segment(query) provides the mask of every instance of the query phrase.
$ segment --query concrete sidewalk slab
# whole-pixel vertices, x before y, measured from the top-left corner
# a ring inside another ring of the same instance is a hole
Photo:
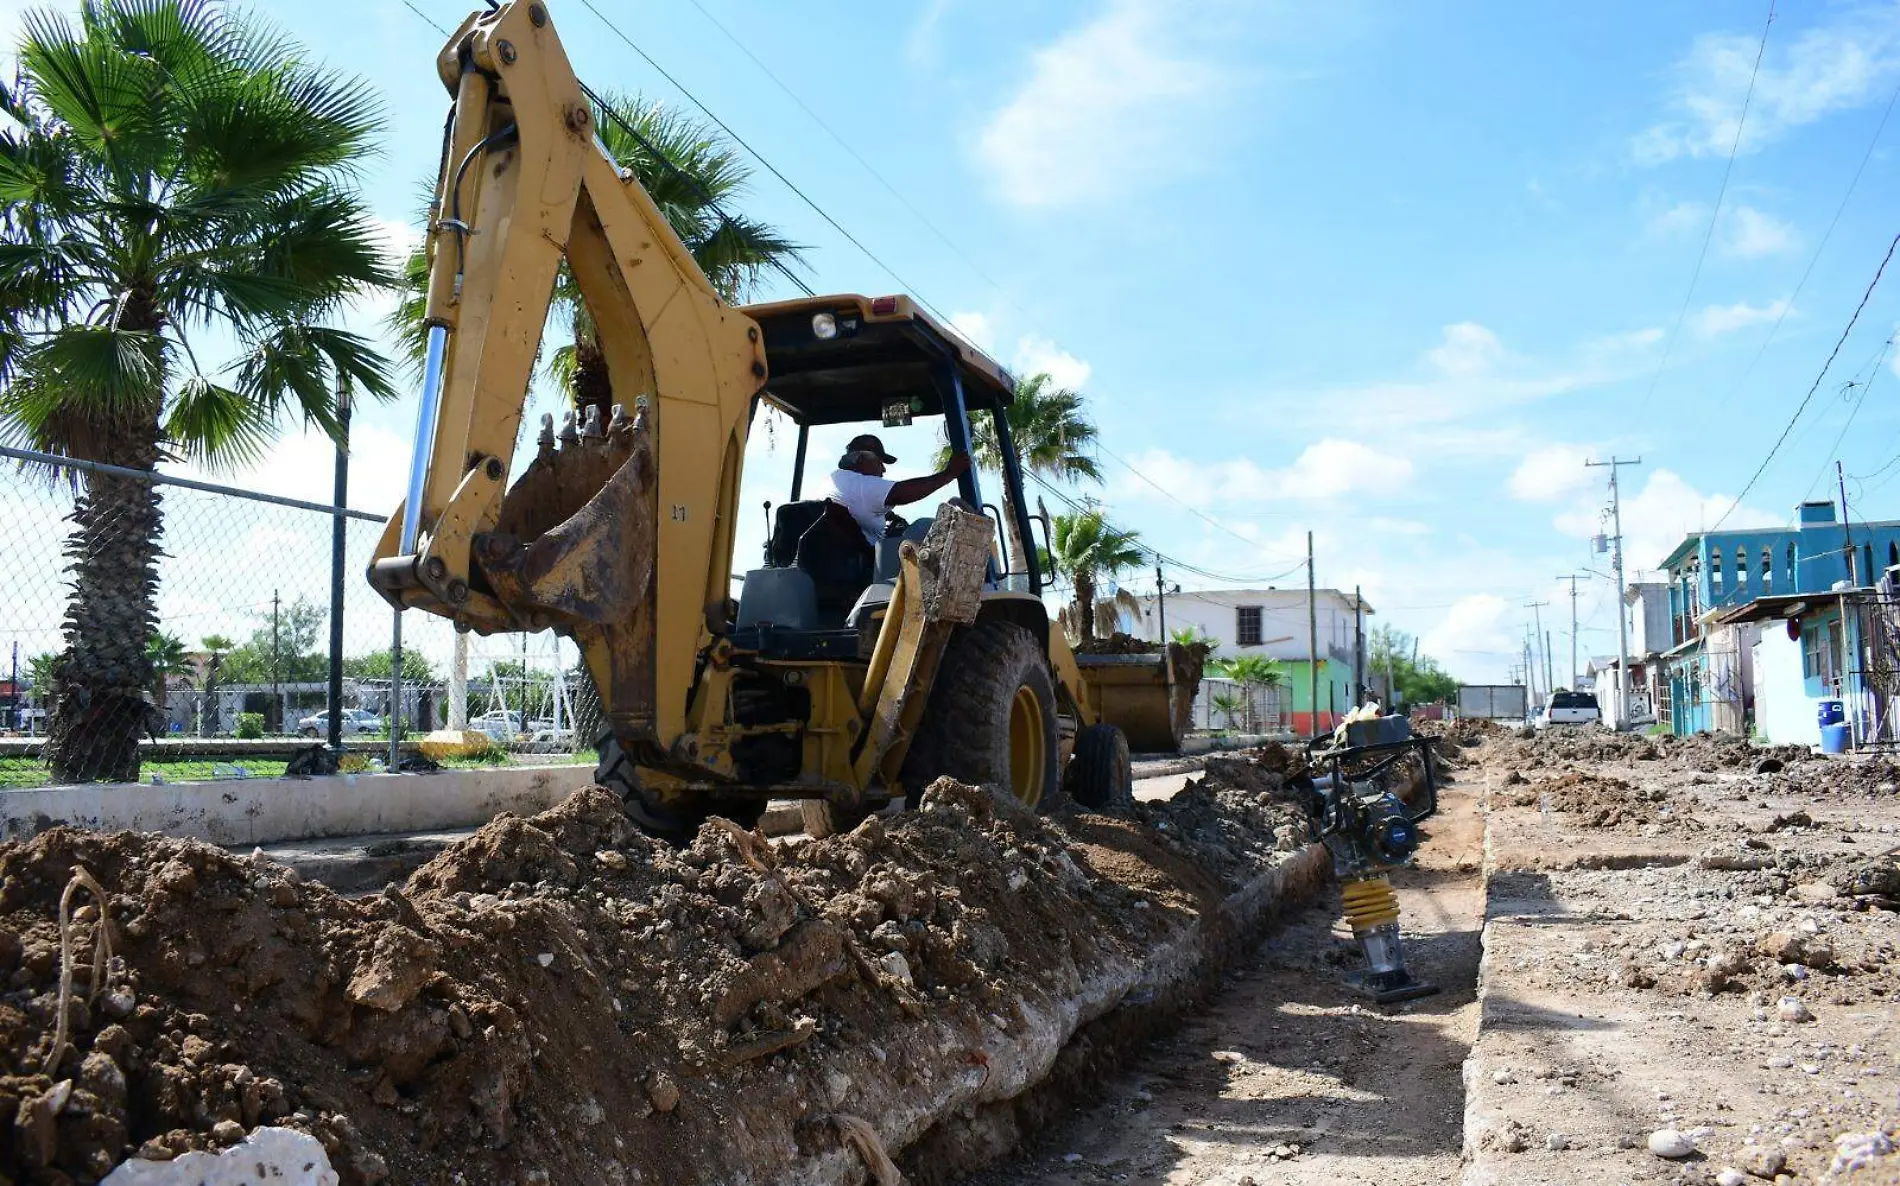
[[[593,784],[592,765],[438,771],[430,774],[380,774],[217,781],[158,785],[98,784],[0,791],[0,838],[22,840],[59,823],[100,831],[147,831],[234,847],[308,838],[415,832],[476,827],[506,810],[525,815],[548,809],[574,790]]]

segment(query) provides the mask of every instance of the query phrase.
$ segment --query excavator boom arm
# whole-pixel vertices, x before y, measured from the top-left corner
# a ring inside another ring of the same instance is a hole
[[[606,718],[624,747],[661,766],[682,733],[698,655],[727,596],[733,519],[749,404],[767,376],[758,326],[723,302],[632,172],[619,170],[595,135],[596,108],[574,75],[544,3],[513,0],[465,20],[438,58],[438,70],[454,98],[429,231],[428,352],[408,496],[386,525],[369,572],[371,583],[398,608],[420,608],[482,633],[553,628],[575,639],[602,694]],[[583,345],[597,351],[610,381],[611,399],[586,408],[557,435],[545,420],[535,456],[509,486],[525,402],[557,282],[562,276],[586,305],[594,329]]]

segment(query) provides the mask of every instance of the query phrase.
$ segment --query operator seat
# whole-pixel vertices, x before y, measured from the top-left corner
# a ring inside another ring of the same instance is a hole
[[[874,552],[850,512],[840,503],[824,500],[819,503],[821,514],[798,536],[793,558],[794,566],[810,575],[816,587],[818,610],[821,621],[842,626],[849,610],[873,578]]]

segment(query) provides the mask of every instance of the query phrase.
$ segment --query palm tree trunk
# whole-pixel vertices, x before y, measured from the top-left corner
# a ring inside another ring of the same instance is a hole
[[[603,427],[607,424],[613,397],[611,378],[604,353],[593,332],[577,332],[575,338],[575,367],[572,380],[574,404],[578,412],[590,406],[596,407]]]
[[[1073,574],[1072,580],[1078,613],[1078,627],[1083,645],[1091,643],[1095,640],[1094,604],[1095,600],[1094,580],[1092,574],[1078,572]]]
[[[138,741],[149,719],[144,690],[152,685],[153,671],[144,646],[156,627],[155,598],[162,521],[158,491],[149,481],[89,473],[70,517],[74,527],[66,548],[72,587],[64,629],[66,646],[55,661],[57,689],[45,753],[55,782],[137,781],[139,769]],[[107,434],[102,460],[129,468],[154,471],[160,455],[156,421],[128,428],[122,423]]]
[[[217,679],[221,658],[214,653],[208,662],[204,688],[204,706],[200,718],[200,736],[214,736],[218,732],[220,715]]]
[[[1029,552],[1019,524],[1015,506],[1006,488],[1002,502],[1005,522],[1006,536],[1009,545],[1012,570],[1019,571],[1026,575],[1030,569],[1028,558]],[[1044,574],[1045,580],[1049,574]]]

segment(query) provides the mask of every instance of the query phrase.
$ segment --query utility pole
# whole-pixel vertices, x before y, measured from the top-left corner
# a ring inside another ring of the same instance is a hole
[[[279,619],[280,600],[278,590],[274,589],[272,603],[272,656],[271,663],[272,701],[276,704],[280,729],[282,724],[282,707],[279,671],[280,638]]]
[[[1155,577],[1157,584],[1157,603],[1159,638],[1158,642],[1165,648],[1169,640],[1165,617],[1165,586],[1160,556],[1157,552],[1155,562]]]
[[[340,434],[335,450],[334,486],[332,532],[328,688],[328,709],[327,742],[333,754],[340,755],[343,751],[341,709],[343,674],[345,583],[344,572],[347,536],[347,521],[341,512],[347,507],[348,465],[349,458],[348,437],[351,414],[349,384],[340,371],[337,377],[336,394]]]
[[[1309,633],[1309,685],[1310,723],[1313,735],[1317,736],[1323,731],[1319,728],[1317,695],[1318,675],[1316,589],[1313,544],[1313,533],[1309,529],[1307,536],[1308,601]]]
[[[1533,642],[1536,648],[1541,650],[1542,665],[1545,683],[1544,691],[1547,696],[1554,690],[1554,683],[1551,677],[1551,666],[1546,634],[1541,624],[1541,608],[1548,605],[1548,601],[1534,601],[1525,604],[1525,608],[1532,608],[1534,613],[1534,623]]]
[[[1846,594],[1842,593],[1838,599],[1840,619],[1841,657],[1840,687],[1839,692],[1850,729],[1850,736],[1857,747],[1860,742],[1858,734],[1859,706],[1848,698],[1850,673],[1853,666],[1849,649],[1849,629]],[[1837,459],[1836,463],[1849,584],[1854,587],[1860,587],[1855,547],[1852,538],[1842,463]]]
[[[1588,578],[1575,574],[1565,574],[1554,579],[1570,582],[1571,620],[1570,642],[1571,646],[1571,662],[1570,687],[1574,691],[1580,681],[1580,670],[1578,658],[1578,620],[1577,613],[1578,591],[1577,584],[1578,580]]]
[[[1586,468],[1606,468],[1610,470],[1609,486],[1612,508],[1614,540],[1613,566],[1615,575],[1614,598],[1618,620],[1619,649],[1617,671],[1616,727],[1619,731],[1626,730],[1629,724],[1628,702],[1630,693],[1628,669],[1629,659],[1628,626],[1623,599],[1625,587],[1623,539],[1621,531],[1619,473],[1620,467],[1641,465],[1641,456],[1634,459],[1613,458],[1608,461],[1599,462],[1585,461]]]
[[[1365,699],[1366,661],[1365,638],[1363,623],[1363,606],[1361,586],[1355,584],[1354,599],[1355,625],[1354,686],[1355,700],[1362,703]]]

